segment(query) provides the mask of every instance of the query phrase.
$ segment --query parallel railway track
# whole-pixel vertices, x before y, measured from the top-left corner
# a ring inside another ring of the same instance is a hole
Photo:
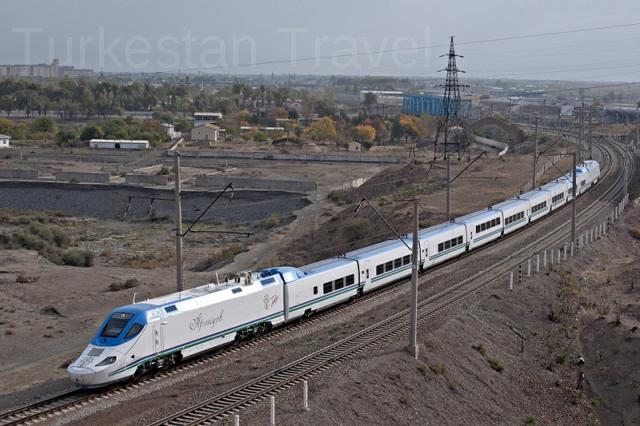
[[[392,339],[407,331],[409,324],[409,309],[404,310],[339,341],[253,380],[180,411],[153,423],[153,426],[167,425],[178,426],[212,424],[223,419],[227,416],[286,389],[296,383],[320,373],[343,361]],[[569,220],[565,222],[521,248],[514,253],[455,285],[423,300],[418,305],[418,320],[421,324],[437,314],[490,284],[530,258],[537,252],[553,247],[567,239]],[[621,195],[623,174],[621,172],[613,184],[599,197],[579,213],[578,218],[581,226],[600,217],[604,210],[609,208],[609,204]],[[604,155],[608,155],[610,160],[603,176],[609,173],[612,167],[613,157],[605,148],[599,147]],[[616,145],[615,149],[624,155],[620,147]]]
[[[24,407],[19,408],[0,414],[0,426],[35,423],[49,419],[57,415],[128,392],[154,382],[165,379],[177,373],[205,366],[225,356],[278,337],[314,323],[340,314],[355,305],[383,297],[387,298],[402,290],[401,284],[407,281],[403,280],[391,286],[366,295],[350,303],[345,304],[302,321],[291,324],[275,330],[264,336],[229,347],[223,348],[201,357],[186,362],[169,370],[144,378],[138,383],[124,384],[94,392],[75,390],[57,395]],[[227,398],[240,401],[231,406],[227,403],[227,409],[219,409],[213,417],[206,417],[206,421],[221,418],[233,410],[244,407],[261,396],[265,396],[286,385],[310,376],[313,372],[322,370],[322,363],[346,359],[345,348],[350,353],[359,353],[375,343],[386,341],[402,331],[402,322],[407,323],[402,312],[382,322],[392,321],[381,331],[377,330],[379,323],[324,349],[322,353],[315,353],[304,358],[314,364],[310,367],[306,365],[289,365],[281,369],[288,379],[283,380],[262,376],[270,383],[274,383],[256,397],[254,388],[235,389],[217,397],[221,402]],[[421,302],[420,317],[422,321],[448,306],[460,297],[451,296],[453,292],[485,273],[481,272],[458,284]],[[599,203],[614,197],[610,193],[621,183],[622,172],[614,183],[601,196],[582,211],[579,216],[581,218]],[[614,158],[607,149],[598,145],[606,162],[602,171],[602,181],[613,169]],[[425,305],[441,299],[446,296],[450,296],[447,303],[431,313],[425,311]],[[177,418],[166,419],[156,424],[196,424],[183,422]],[[557,230],[567,225],[564,223],[545,236],[557,235]],[[336,345],[349,340],[353,348]],[[510,258],[538,243],[534,242],[514,254]],[[588,219],[597,216],[602,209],[598,209]],[[212,411],[204,406],[199,408],[203,412]],[[448,265],[456,259],[440,265],[437,269]],[[264,383],[256,383],[257,388],[264,388]],[[486,250],[495,245],[495,243],[482,248]],[[238,400],[238,394],[247,396]],[[220,402],[213,402],[216,407],[220,406]],[[190,417],[189,413],[185,410],[186,418]],[[501,261],[493,267],[500,267]],[[431,267],[427,273],[436,269]],[[531,228],[522,228],[522,232]],[[541,224],[546,221],[542,221],[535,224]],[[372,341],[369,336],[375,336]],[[290,371],[295,373],[292,377]]]

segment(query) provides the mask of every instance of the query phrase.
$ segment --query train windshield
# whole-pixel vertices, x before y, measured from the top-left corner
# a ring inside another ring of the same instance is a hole
[[[111,316],[104,327],[100,335],[103,337],[116,338],[119,336],[127,324],[134,315],[130,313],[115,312]]]

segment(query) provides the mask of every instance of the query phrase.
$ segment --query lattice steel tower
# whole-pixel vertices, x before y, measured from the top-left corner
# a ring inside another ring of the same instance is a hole
[[[445,85],[436,86],[444,88],[443,107],[443,115],[439,118],[434,146],[434,160],[437,156],[438,150],[438,141],[442,133],[444,137],[444,146],[442,150],[445,159],[451,150],[451,145],[455,145],[458,155],[458,159],[460,159],[460,150],[461,144],[467,142],[467,136],[464,130],[463,123],[463,111],[460,90],[470,86],[460,84],[458,78],[458,73],[464,73],[465,71],[458,69],[455,58],[464,56],[455,54],[454,37],[451,35],[449,53],[439,57],[448,57],[448,64],[446,68],[438,71],[447,71]],[[452,133],[455,137],[453,142],[449,141]]]

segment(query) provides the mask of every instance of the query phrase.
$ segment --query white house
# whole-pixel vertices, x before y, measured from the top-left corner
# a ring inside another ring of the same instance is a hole
[[[162,129],[167,136],[171,139],[174,139],[180,137],[180,132],[177,132],[174,125],[169,123],[162,123],[161,125]]]
[[[1,134],[0,135],[0,148],[8,148],[10,145],[10,141],[11,137],[7,135]]]
[[[145,140],[120,140],[98,139],[90,139],[90,147],[98,149],[109,149],[138,150],[142,150],[149,149],[149,142]]]

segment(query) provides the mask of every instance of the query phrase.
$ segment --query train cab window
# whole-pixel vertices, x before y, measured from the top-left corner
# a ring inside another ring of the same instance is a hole
[[[133,315],[129,313],[116,312],[111,315],[100,335],[103,337],[117,338],[121,333]]]
[[[177,310],[177,307],[174,305],[169,305],[171,306],[167,306],[164,308],[167,313],[169,313],[173,312]]]
[[[315,286],[313,288],[313,294],[316,295],[318,294],[318,288],[319,287]]]
[[[386,263],[385,264],[385,272],[391,271],[393,268],[393,263],[394,262],[390,261]]]
[[[328,282],[323,284],[323,293],[325,294],[329,293],[333,291],[333,282]]]
[[[403,265],[406,265],[411,263],[411,256],[409,255],[407,255],[403,257]]]
[[[125,336],[125,339],[129,339],[139,334],[143,327],[144,326],[138,323],[136,323],[132,325],[132,326],[129,330]]]
[[[346,277],[346,285],[348,286],[354,284],[355,280],[355,278],[353,274],[352,274]]]
[[[394,268],[398,268],[402,266],[402,258],[398,258],[394,260]]]
[[[384,273],[384,265],[382,264],[378,265],[377,264],[376,271],[376,275],[380,275]]]
[[[341,278],[334,281],[334,289],[336,290],[340,289],[344,287],[344,278]]]

